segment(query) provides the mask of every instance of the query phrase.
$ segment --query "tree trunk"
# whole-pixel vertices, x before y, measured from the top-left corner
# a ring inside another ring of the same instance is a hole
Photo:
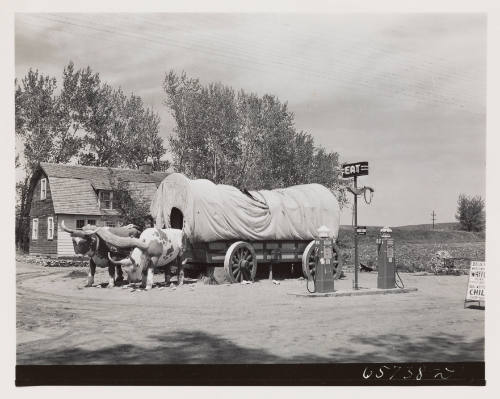
[[[29,194],[29,190],[30,186],[31,176],[27,175],[24,180],[21,190],[20,201],[20,211],[16,221],[16,247],[21,250],[25,252],[29,252],[29,230],[30,232],[29,218],[31,197]]]

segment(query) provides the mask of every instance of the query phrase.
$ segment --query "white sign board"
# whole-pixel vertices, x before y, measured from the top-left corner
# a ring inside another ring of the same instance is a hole
[[[466,301],[485,301],[485,261],[471,261],[469,276],[467,291],[466,296]]]

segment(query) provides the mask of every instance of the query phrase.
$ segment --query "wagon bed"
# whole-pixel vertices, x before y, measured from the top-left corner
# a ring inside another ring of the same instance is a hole
[[[266,264],[270,266],[277,264],[301,264],[304,277],[309,278],[316,265],[318,244],[316,240],[282,240],[260,241],[243,241],[233,240],[231,241],[217,241],[192,243],[188,251],[184,254],[184,258],[189,260],[189,263],[204,264],[207,268],[214,267],[223,267],[230,282],[240,282],[244,280],[254,280],[258,264]],[[342,266],[342,258],[338,247],[333,241],[334,262],[337,266],[335,275],[336,279],[340,274]]]

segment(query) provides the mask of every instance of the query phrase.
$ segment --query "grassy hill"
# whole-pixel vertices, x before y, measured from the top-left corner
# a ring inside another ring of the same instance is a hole
[[[480,233],[470,232],[449,228],[437,228],[433,229],[431,224],[430,229],[425,225],[416,225],[414,226],[391,227],[392,231],[392,235],[395,241],[407,243],[450,243],[473,242],[481,242],[485,240],[483,231]],[[353,226],[340,226],[339,238],[346,243],[353,242]],[[360,241],[375,240],[379,236],[380,230],[383,226],[367,226],[367,236],[359,236]]]
[[[432,225],[432,224],[407,225],[405,226],[398,226],[399,229],[408,229],[413,230],[417,229],[422,230],[459,230],[459,224],[457,223],[452,222],[450,223],[435,223],[434,229]]]
[[[438,223],[433,230],[431,224],[395,227],[391,227],[394,241],[396,262],[400,270],[414,271],[429,270],[432,257],[437,251],[446,250],[455,258],[460,258],[455,263],[460,267],[465,267],[469,264],[469,260],[485,260],[485,238],[484,233],[477,233],[458,230],[458,225],[454,223]],[[359,246],[360,262],[367,264],[377,264],[377,246],[376,241],[382,226],[367,226],[367,235],[358,237]],[[352,226],[341,226],[339,233],[339,244],[342,249],[345,263],[349,265],[354,263],[354,234]]]

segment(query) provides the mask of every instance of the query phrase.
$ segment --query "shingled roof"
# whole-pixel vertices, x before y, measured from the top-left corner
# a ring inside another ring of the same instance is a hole
[[[112,190],[112,179],[115,179],[127,182],[154,183],[158,186],[159,184],[169,173],[165,172],[153,172],[149,174],[136,169],[128,169],[72,165],[56,164],[41,162],[40,165],[49,178],[54,177],[80,179],[84,179],[90,182],[94,189],[98,190],[102,189],[107,190]]]
[[[41,162],[40,167],[48,177],[54,208],[55,214],[72,214],[103,215],[118,214],[117,210],[107,210],[99,209],[96,194],[96,190],[112,190],[118,181],[127,183],[129,189],[133,198],[149,202],[151,201],[159,184],[170,173],[164,172],[145,173],[140,170],[72,165],[56,164]]]

